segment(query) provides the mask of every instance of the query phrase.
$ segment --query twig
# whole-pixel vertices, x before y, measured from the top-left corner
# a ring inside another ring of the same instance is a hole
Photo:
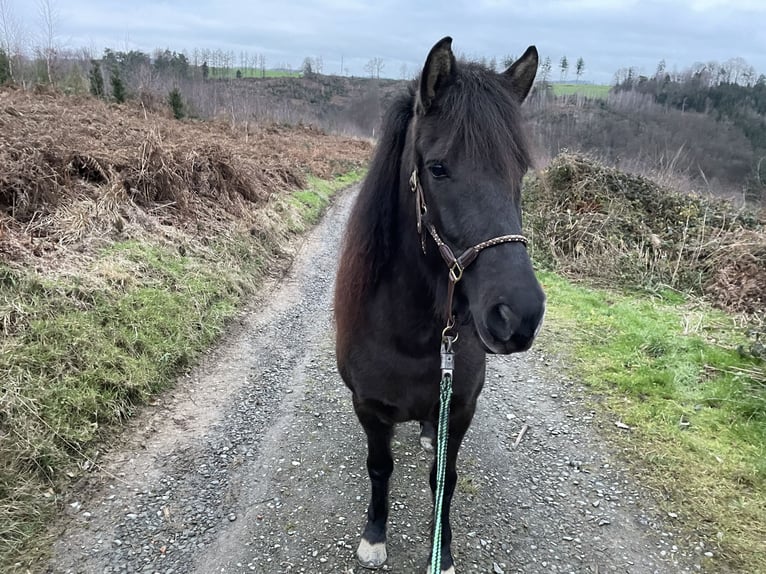
[[[518,446],[529,428],[529,425],[525,424],[524,424],[518,434],[514,443],[514,448],[518,447]]]

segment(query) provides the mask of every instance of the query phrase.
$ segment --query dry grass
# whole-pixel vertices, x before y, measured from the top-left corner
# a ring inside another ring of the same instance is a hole
[[[183,230],[204,241],[227,229],[234,221],[255,224],[261,219],[255,215],[271,196],[304,186],[309,175],[327,179],[364,165],[372,148],[368,141],[327,135],[311,127],[249,126],[246,131],[234,132],[227,123],[179,122],[161,114],[149,113],[137,104],[116,105],[89,98],[0,90],[0,128],[4,134],[0,146],[0,262],[41,264],[55,267],[62,258],[69,260],[90,249],[87,240],[118,237],[128,229],[149,228],[149,234],[159,231],[154,224]]]

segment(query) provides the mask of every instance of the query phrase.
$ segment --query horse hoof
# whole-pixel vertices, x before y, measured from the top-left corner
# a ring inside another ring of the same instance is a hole
[[[357,552],[357,558],[360,566],[367,569],[376,569],[382,566],[385,562],[387,558],[386,542],[376,543],[372,544],[362,537]]]
[[[425,450],[431,453],[434,449],[433,441],[431,437],[425,436],[420,436],[420,441],[421,447]]]

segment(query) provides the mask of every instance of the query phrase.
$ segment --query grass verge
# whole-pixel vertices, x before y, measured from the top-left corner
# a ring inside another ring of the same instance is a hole
[[[0,571],[9,571],[29,542],[54,515],[61,491],[82,471],[92,467],[95,449],[104,428],[117,426],[153,394],[172,385],[177,375],[189,366],[220,335],[228,319],[235,314],[264,277],[265,262],[287,257],[275,237],[288,238],[316,223],[335,192],[362,178],[362,172],[353,172],[329,181],[311,179],[307,188],[276,199],[269,209],[270,232],[257,235],[246,229],[236,230],[208,245],[131,240],[112,244],[81,268],[67,275],[0,266],[0,370],[3,374],[0,390]]]
[[[301,214],[300,220],[290,229],[297,232],[303,231],[305,225],[313,225],[319,220],[334,193],[341,189],[361,180],[365,172],[361,171],[351,171],[332,180],[325,180],[312,176],[308,177],[307,189],[295,192],[290,196],[289,200],[298,210]]]
[[[659,494],[658,499],[677,515],[682,529],[707,543],[718,542],[709,568],[719,572],[722,560],[735,572],[766,573],[766,364],[746,352],[747,343],[732,317],[671,292],[656,297],[616,293],[577,286],[552,273],[539,274],[549,297],[548,339],[565,340],[578,375],[602,398],[607,414],[632,427],[629,432],[615,432],[615,439],[637,464],[635,470],[639,481]]]

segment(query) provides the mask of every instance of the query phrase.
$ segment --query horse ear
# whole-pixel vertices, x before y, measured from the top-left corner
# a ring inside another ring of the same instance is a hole
[[[428,55],[421,74],[417,96],[416,112],[424,116],[428,111],[437,95],[439,89],[443,87],[454,74],[456,62],[451,48],[452,38],[448,36],[442,39],[434,45]]]
[[[533,84],[536,74],[538,66],[538,53],[535,46],[529,46],[523,55],[510,66],[504,73],[511,81],[512,90],[520,103],[524,101],[528,94]]]

